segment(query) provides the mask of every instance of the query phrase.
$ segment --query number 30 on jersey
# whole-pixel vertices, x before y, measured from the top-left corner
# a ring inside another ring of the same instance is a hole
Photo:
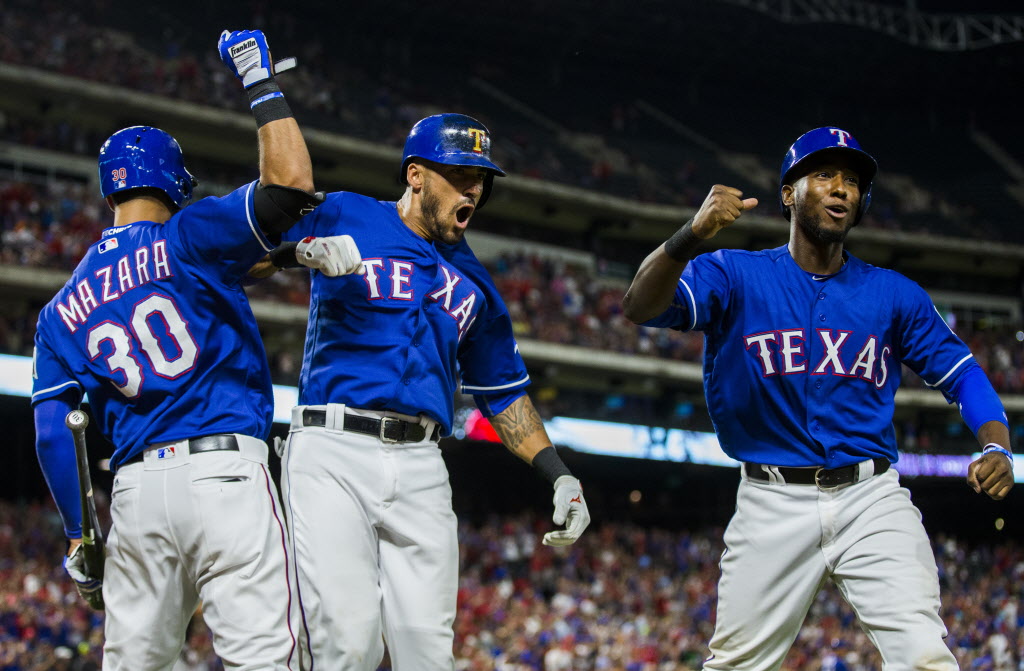
[[[136,348],[144,354],[153,373],[162,378],[176,379],[193,368],[197,358],[198,348],[188,329],[187,324],[171,299],[161,294],[152,294],[134,307],[128,326],[109,321],[102,322],[89,330],[87,337],[87,349],[92,361],[103,355],[111,374],[111,383],[128,398],[137,398],[145,378],[145,371],[136,353]],[[154,330],[154,319],[160,319],[166,329],[162,335]]]

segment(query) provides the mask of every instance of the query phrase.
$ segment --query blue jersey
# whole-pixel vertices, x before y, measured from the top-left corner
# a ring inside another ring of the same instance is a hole
[[[239,433],[266,439],[272,418],[273,399],[267,359],[254,317],[240,283],[252,265],[273,248],[256,223],[252,210],[254,182],[222,198],[206,198],[180,211],[164,224],[141,222],[105,230],[101,240],[91,246],[70,279],[40,313],[35,343],[33,404],[73,389],[79,399],[86,393],[99,428],[115,447],[112,463],[116,467],[151,444],[219,433]]]
[[[799,268],[785,247],[758,252],[722,250],[696,257],[685,267],[669,310],[644,325],[705,331],[704,382],[708,408],[724,451],[737,460],[784,466],[842,466],[878,456],[895,462],[898,456],[893,426],[894,401],[903,363],[947,396],[961,376],[977,364],[965,344],[950,330],[923,289],[895,271],[878,268],[846,254],[844,267],[835,275],[815,276]]]
[[[413,232],[398,216],[396,204],[346,192],[328,194],[326,201],[289,231],[288,237],[352,235],[362,255],[365,274],[331,278],[313,270],[310,312],[300,384],[300,404],[342,403],[357,408],[394,411],[411,415],[425,414],[440,423],[448,435],[453,421],[454,394],[460,388],[481,400],[490,395],[507,395],[525,387],[530,381],[513,336],[507,310],[489,277],[464,240],[453,246],[431,243]]]

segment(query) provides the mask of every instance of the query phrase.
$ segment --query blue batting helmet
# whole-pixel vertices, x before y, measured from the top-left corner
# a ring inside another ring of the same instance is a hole
[[[783,161],[780,174],[779,195],[780,208],[788,219],[790,209],[782,203],[782,186],[791,183],[793,174],[804,161],[823,152],[833,152],[846,158],[850,161],[859,174],[861,198],[854,225],[858,223],[870,204],[872,183],[878,168],[875,159],[863,150],[850,133],[842,129],[826,126],[809,131],[798,138],[789,149]]]
[[[490,160],[491,144],[490,133],[482,123],[466,115],[450,113],[431,116],[423,119],[413,126],[406,140],[399,179],[401,183],[407,184],[406,174],[409,163],[416,158],[449,165],[484,167],[488,172],[481,197],[475,208],[479,210],[489,197],[494,175],[505,176],[505,172]]]
[[[185,168],[181,149],[174,137],[159,129],[148,126],[132,126],[114,133],[101,147],[98,164],[101,194],[104,198],[127,190],[146,187],[162,190],[179,209],[188,203],[198,182]]]

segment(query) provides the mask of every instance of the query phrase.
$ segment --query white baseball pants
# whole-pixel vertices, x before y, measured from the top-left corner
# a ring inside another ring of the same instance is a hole
[[[190,618],[202,600],[204,618],[212,633],[214,648],[227,669],[241,671],[281,671],[297,669],[297,599],[293,598],[294,577],[289,575],[285,524],[274,484],[267,470],[267,445],[259,439],[236,434],[240,451],[218,451],[189,455],[188,440],[152,446],[146,451],[143,462],[123,466],[115,476],[111,508],[113,524],[107,546],[103,592],[106,608],[103,671],[170,671],[179,657]]]
[[[953,671],[959,667],[943,640],[947,630],[938,614],[940,602],[936,562],[918,510],[911,502],[908,490],[900,487],[897,473],[891,469],[885,473],[835,491],[821,491],[816,486],[762,483],[743,477],[738,490],[736,511],[724,535],[726,547],[721,563],[716,629],[710,644],[711,655],[703,669],[723,671],[779,670],[816,596],[826,580],[832,580],[855,611],[866,632],[881,653],[886,671]]]
[[[458,584],[457,520],[453,511],[448,474],[437,444],[428,440],[415,443],[386,443],[375,437],[340,429],[345,406],[331,404],[326,427],[304,427],[301,422],[302,405],[296,409],[283,460],[283,494],[287,508],[298,578],[297,582],[309,655],[302,655],[306,671],[374,671],[382,659],[385,639],[395,671],[453,671],[453,632]],[[356,412],[363,415],[395,417],[414,421],[418,418],[390,413]]]

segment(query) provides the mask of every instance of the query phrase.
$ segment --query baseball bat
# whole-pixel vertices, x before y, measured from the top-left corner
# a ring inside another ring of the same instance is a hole
[[[66,417],[65,424],[72,432],[74,439],[78,473],[82,514],[82,548],[85,573],[88,577],[102,580],[104,565],[104,543],[98,520],[87,456],[85,430],[89,423],[89,416],[83,410],[72,410]]]
[[[297,57],[286,57],[274,63],[274,73],[278,74],[294,68],[297,66]]]

